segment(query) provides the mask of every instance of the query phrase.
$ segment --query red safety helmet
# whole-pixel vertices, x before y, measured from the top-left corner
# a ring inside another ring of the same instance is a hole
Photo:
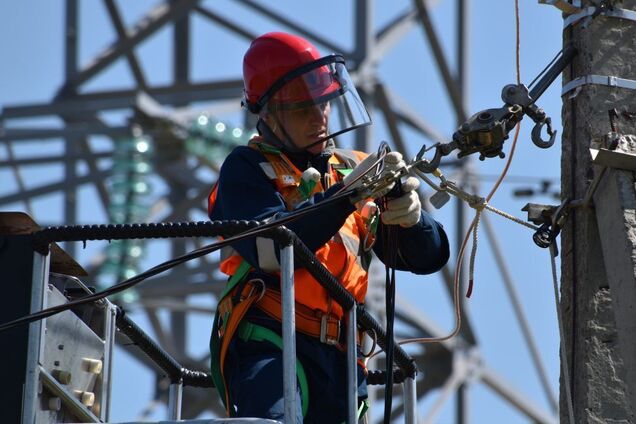
[[[343,57],[334,55],[321,58],[319,53],[315,46],[303,38],[290,34],[279,32],[271,32],[254,39],[244,57],[243,72],[245,91],[245,106],[254,113],[260,112],[268,101],[275,100],[277,104],[295,104],[324,97],[341,88],[341,84],[333,77],[333,72],[325,65],[339,60],[344,63]]]
[[[244,96],[243,104],[250,112],[258,114],[264,111],[288,110],[293,109],[311,108],[328,102],[332,111],[336,111],[340,119],[330,120],[327,139],[345,132],[371,123],[370,118],[347,71],[344,58],[340,55],[333,54],[322,57],[315,46],[302,37],[282,32],[270,32],[256,38],[245,53],[243,62]]]

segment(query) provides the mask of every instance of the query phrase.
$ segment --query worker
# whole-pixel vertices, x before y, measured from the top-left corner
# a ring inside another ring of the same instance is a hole
[[[340,55],[321,56],[312,44],[299,36],[280,32],[271,32],[255,38],[243,57],[244,107],[257,116],[257,135],[245,146],[237,146],[223,162],[218,180],[209,197],[208,212],[211,220],[270,220],[284,217],[329,199],[345,187],[350,188],[360,184],[361,176],[377,162],[377,155],[336,148],[336,138],[345,132],[368,125],[371,121]],[[211,341],[212,374],[228,415],[235,417],[259,417],[299,423],[340,423],[346,420],[346,348],[343,343],[346,334],[343,310],[305,269],[296,267],[294,274],[295,294],[297,363],[297,417],[284,417],[282,357],[279,248],[273,240],[263,237],[254,237],[236,242],[222,251],[220,269],[229,276],[228,286],[219,301]],[[364,303],[367,287],[370,249],[385,263],[391,253],[384,251],[387,228],[395,228],[397,247],[391,267],[419,274],[434,273],[446,264],[449,254],[448,240],[442,226],[422,210],[416,189],[420,181],[410,176],[401,183],[401,192],[380,211],[374,202],[358,201],[354,204],[346,197],[286,224],[355,298],[358,303]],[[399,152],[389,152],[384,158],[383,172],[391,172],[406,166]],[[362,406],[367,396],[365,371],[361,362],[358,366],[358,403]],[[384,196],[391,186],[371,194],[369,201]]]

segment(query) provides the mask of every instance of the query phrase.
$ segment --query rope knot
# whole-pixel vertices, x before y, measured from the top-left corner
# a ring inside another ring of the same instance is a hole
[[[487,203],[486,199],[480,196],[476,195],[469,195],[467,199],[467,202],[471,208],[473,208],[479,211],[484,211],[482,210],[486,207]]]

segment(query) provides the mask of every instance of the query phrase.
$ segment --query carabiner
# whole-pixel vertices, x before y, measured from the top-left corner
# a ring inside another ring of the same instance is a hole
[[[439,142],[435,149],[435,155],[431,161],[426,160],[423,156],[427,150],[425,144],[416,156],[416,161],[419,162],[416,166],[417,169],[425,173],[432,173],[439,167],[443,154]]]

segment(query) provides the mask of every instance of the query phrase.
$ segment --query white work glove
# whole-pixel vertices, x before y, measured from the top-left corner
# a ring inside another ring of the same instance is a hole
[[[390,200],[386,203],[386,209],[381,214],[381,219],[384,224],[391,225],[399,225],[405,228],[411,227],[415,225],[419,222],[421,214],[421,205],[418,194],[416,190],[419,186],[419,180],[414,177],[408,177],[402,184],[402,190],[403,194],[401,197]]]
[[[351,188],[355,188],[361,185],[364,179],[365,178],[358,178],[369,170],[377,160],[377,154],[375,153],[370,154],[351,171],[348,175],[344,177],[343,181],[347,189]],[[388,152],[384,159],[384,167],[380,178],[382,178],[385,174],[407,166],[400,152]],[[394,183],[368,195],[371,198],[378,198],[383,196],[389,192],[393,187]],[[368,176],[374,175],[375,171],[370,171]]]

